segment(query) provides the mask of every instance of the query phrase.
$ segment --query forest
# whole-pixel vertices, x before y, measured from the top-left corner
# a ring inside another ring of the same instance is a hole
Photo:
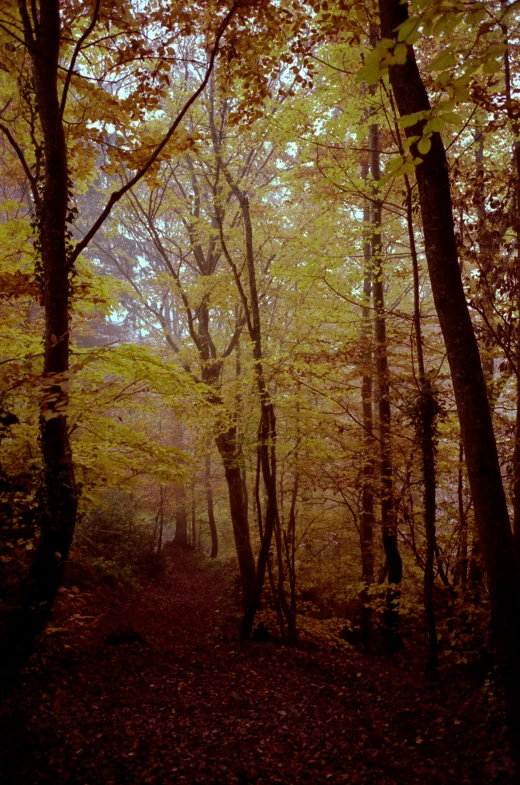
[[[377,783],[381,785],[513,784],[520,778],[520,4],[516,0],[102,0],[0,0],[0,779],[7,785],[157,783]]]

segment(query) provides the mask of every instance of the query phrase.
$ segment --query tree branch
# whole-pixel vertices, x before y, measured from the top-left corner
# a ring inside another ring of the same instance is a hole
[[[120,189],[112,193],[103,211],[82,240],[77,243],[69,259],[70,268],[98,231],[111,212],[113,207],[122,197],[128,191],[141,180],[155,162],[172,137],[190,108],[206,87],[214,67],[221,39],[241,1],[242,0],[234,0],[232,7],[221,22],[210,57],[204,78],[197,89],[188,100],[170,127],[160,143],[140,170]]]
[[[5,135],[15,151],[18,158],[30,183],[35,204],[39,205],[40,201],[40,197],[37,188],[37,182],[35,177],[30,170],[23,153],[20,147],[6,126],[0,123],[0,129]]]
[[[76,43],[67,73],[61,99],[57,123],[58,125],[62,122],[67,98],[69,88],[75,64],[80,51],[83,44],[95,27],[99,14],[101,0],[96,0],[95,6],[90,24]]]

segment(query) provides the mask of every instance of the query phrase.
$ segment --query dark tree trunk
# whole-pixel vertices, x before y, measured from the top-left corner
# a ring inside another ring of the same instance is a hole
[[[243,604],[245,609],[251,601],[256,574],[256,567],[250,538],[247,497],[245,492],[244,475],[243,471],[244,459],[235,417],[232,424],[216,435],[215,441],[223,465],[228,491],[232,525],[241,579]],[[203,371],[203,381],[214,390],[209,400],[217,406],[222,406],[222,400],[219,393],[217,380],[220,370],[218,363],[210,364],[206,362]],[[212,535],[212,550],[216,543],[216,529]]]
[[[474,137],[477,144],[475,159],[477,174],[476,198],[477,206],[479,258],[479,265],[483,289],[482,308],[486,324],[490,325],[494,320],[494,292],[492,274],[493,276],[493,242],[491,241],[485,205],[484,164],[484,133],[480,127]],[[487,327],[488,340],[483,342],[480,350],[482,365],[490,406],[493,413],[494,405],[494,359],[492,343],[493,338],[492,331]]]
[[[175,531],[174,542],[182,547],[187,547],[188,543],[188,514],[187,493],[186,484],[183,482],[174,488],[175,512],[176,529]],[[184,429],[182,422],[176,421],[174,425],[174,430],[175,444],[179,449],[184,450],[185,446]]]
[[[44,462],[45,494],[41,518],[41,535],[28,578],[22,587],[21,606],[10,619],[6,653],[8,665],[14,672],[34,647],[36,637],[45,625],[51,613],[73,537],[77,507],[77,494],[66,418],[69,355],[69,274],[66,241],[68,198],[67,154],[58,93],[58,63],[61,28],[58,0],[41,0],[39,7],[39,25],[34,31],[24,2],[19,3],[27,47],[32,59],[35,96],[44,142],[45,179],[41,195],[36,201],[38,232],[45,315],[44,381],[41,417],[41,442]]]
[[[256,571],[255,564],[250,538],[247,503],[244,497],[241,465],[243,461],[237,441],[236,427],[232,427],[217,436],[216,443],[223,463],[229,496],[231,518],[235,543],[241,578],[244,609],[250,606],[254,592]]]
[[[191,487],[191,547],[196,550],[197,544],[197,537],[196,514],[196,507],[195,486],[195,482],[192,482]]]
[[[164,525],[164,511],[165,491],[162,485],[160,488],[160,504],[158,524],[158,537],[157,554],[160,555],[162,550],[162,546]]]
[[[382,203],[378,196],[376,187],[372,204],[372,251],[375,347],[376,369],[378,384],[379,425],[380,447],[381,520],[383,544],[388,570],[388,586],[385,615],[385,631],[387,647],[391,652],[399,650],[401,643],[398,628],[399,615],[396,605],[399,598],[399,587],[402,577],[402,562],[397,543],[397,522],[394,501],[391,450],[391,415],[389,377],[387,347],[381,231],[382,217]],[[370,127],[370,171],[375,184],[380,180],[380,151],[379,126],[373,123]]]
[[[175,510],[175,517],[176,527],[175,531],[174,542],[178,545],[185,547],[188,545],[188,521],[187,498],[186,486],[183,484],[174,488]]]
[[[215,559],[218,554],[218,536],[214,512],[214,505],[212,485],[211,474],[211,462],[210,447],[209,442],[206,443],[205,462],[205,475],[206,497],[208,520],[211,538],[211,545],[210,558]]]
[[[288,531],[284,533],[284,541],[290,588],[290,607],[289,624],[294,624],[294,628],[289,628],[288,634],[289,640],[297,641],[296,618],[296,563],[295,559],[296,549],[296,508],[299,480],[298,472],[296,470],[294,478],[289,515]],[[298,411],[299,406],[297,402]]]
[[[485,204],[484,169],[484,134],[480,128],[474,137],[477,144],[475,159],[477,174],[476,196],[478,228],[479,262],[483,289],[482,302],[482,311],[487,328],[488,341],[483,341],[480,350],[482,367],[491,414],[493,416],[495,399],[494,384],[494,358],[491,343],[493,330],[489,328],[494,320],[493,256],[493,246],[487,224]],[[473,536],[472,557],[470,565],[470,572],[471,596],[476,604],[480,603],[483,587],[482,550],[478,541],[479,535],[478,530],[473,530]]]
[[[425,248],[435,304],[446,346],[458,411],[471,491],[486,567],[498,653],[504,681],[508,721],[514,745],[518,753],[520,734],[520,583],[513,547],[512,536],[484,378],[478,348],[465,297],[459,268],[453,221],[448,162],[440,134],[432,133],[430,150],[422,156],[412,144],[412,153],[423,160],[416,168],[425,241]],[[390,65],[390,79],[401,117],[430,110],[430,103],[416,63],[413,47],[409,46],[406,63]],[[408,17],[407,5],[397,0],[379,0],[382,33],[385,38],[396,39],[396,30]],[[422,137],[424,120],[406,129],[410,136]]]
[[[468,586],[467,599],[475,605],[481,604],[484,581],[483,560],[483,556],[479,534],[478,530],[474,528],[472,534],[472,542],[468,570]]]
[[[513,534],[518,563],[520,564],[520,373],[518,373],[516,380],[516,410],[515,437],[513,455]],[[517,330],[517,341],[516,362],[517,368],[520,372],[520,303],[519,305],[519,324]]]
[[[461,582],[462,586],[466,586],[468,575],[468,524],[466,512],[464,506],[464,479],[463,468],[464,452],[462,440],[460,440],[459,445],[458,477],[457,488],[459,519],[459,546],[456,571],[454,583]]]
[[[280,524],[277,495],[276,418],[263,370],[262,334],[258,293],[257,289],[252,226],[248,198],[237,186],[224,168],[229,185],[239,203],[244,224],[246,247],[246,261],[249,289],[249,303],[245,296],[237,269],[233,262],[226,245],[221,224],[221,241],[225,255],[233,271],[237,285],[241,294],[244,310],[248,314],[247,323],[252,346],[256,381],[259,397],[261,414],[258,435],[258,447],[260,463],[267,497],[265,516],[254,590],[240,626],[240,634],[243,639],[248,639],[251,635],[256,614],[261,598],[272,538]],[[290,637],[287,642],[291,644],[296,642],[296,623],[286,598],[282,574],[278,584],[278,601],[287,620]],[[282,536],[275,538],[278,551],[282,548]]]
[[[373,369],[372,335],[370,310],[372,287],[372,257],[369,226],[371,218],[369,204],[365,203],[363,215],[365,239],[363,244],[364,272],[362,323],[363,356],[362,397],[363,429],[362,505],[360,535],[363,589],[361,593],[361,635],[363,647],[366,653],[370,651],[373,628],[373,616],[370,600],[369,589],[374,580],[374,562],[373,543],[374,521],[374,486],[377,446],[373,431],[372,377]],[[366,181],[368,173],[368,164],[362,166],[361,176]]]
[[[424,378],[421,391],[423,414],[421,447],[423,460],[424,506],[424,515],[426,539],[426,554],[424,584],[424,597],[428,642],[427,669],[429,673],[435,674],[438,666],[438,647],[433,597],[434,581],[434,568],[436,537],[435,525],[436,513],[436,490],[435,467],[434,432],[435,427],[433,407],[434,403],[433,392],[428,379]]]
[[[419,266],[416,248],[413,221],[412,189],[408,177],[405,175],[407,219],[413,274],[414,296],[414,328],[415,332],[419,391],[418,434],[422,455],[422,465],[424,501],[424,517],[426,541],[426,552],[424,582],[424,600],[428,643],[427,670],[432,675],[437,672],[438,662],[438,646],[433,595],[434,583],[434,565],[436,549],[436,481],[435,458],[435,399],[431,381],[426,374],[423,350],[420,301]]]
[[[514,180],[514,188],[512,218],[513,227],[516,237],[516,266],[517,288],[520,281],[520,142],[518,138],[520,127],[518,120],[513,111],[509,46],[507,25],[503,24],[502,29],[506,50],[504,54],[504,73],[506,108],[515,138],[513,142],[512,149]],[[515,440],[513,454],[513,538],[518,566],[520,563],[520,297],[517,297],[517,318],[515,363],[516,367],[516,407]],[[505,0],[501,0],[501,7],[504,12],[507,5]]]

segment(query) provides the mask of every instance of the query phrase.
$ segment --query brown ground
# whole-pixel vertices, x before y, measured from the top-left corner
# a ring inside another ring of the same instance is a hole
[[[325,638],[321,644],[307,640],[295,651],[269,643],[240,643],[232,638],[236,625],[230,567],[208,565],[186,552],[170,548],[167,574],[158,582],[149,581],[139,593],[77,579],[77,585],[61,590],[53,622],[6,708],[0,727],[0,782],[4,785],[76,784],[109,785],[200,783],[207,785],[287,783],[356,783],[384,785],[470,785],[515,782],[504,738],[500,701],[479,681],[460,672],[445,673],[434,686],[427,683],[412,652],[395,658],[369,657],[338,647]],[[105,641],[110,632],[131,625],[145,640],[109,645]]]

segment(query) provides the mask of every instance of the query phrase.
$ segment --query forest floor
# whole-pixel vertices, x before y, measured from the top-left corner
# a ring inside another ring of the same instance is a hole
[[[470,785],[515,782],[503,730],[504,720],[498,698],[478,679],[456,669],[443,674],[433,685],[424,678],[418,656],[411,651],[395,657],[366,656],[324,637],[322,642],[305,638],[298,649],[284,648],[273,643],[238,642],[235,638],[237,608],[230,565],[213,565],[185,551],[169,547],[166,574],[135,591],[72,577],[60,591],[52,622],[7,706],[0,723],[0,782],[4,785],[80,784],[85,785],[123,785],[193,783],[212,785],[285,783],[391,785]],[[106,641],[113,631],[132,626],[143,638],[114,645]]]

